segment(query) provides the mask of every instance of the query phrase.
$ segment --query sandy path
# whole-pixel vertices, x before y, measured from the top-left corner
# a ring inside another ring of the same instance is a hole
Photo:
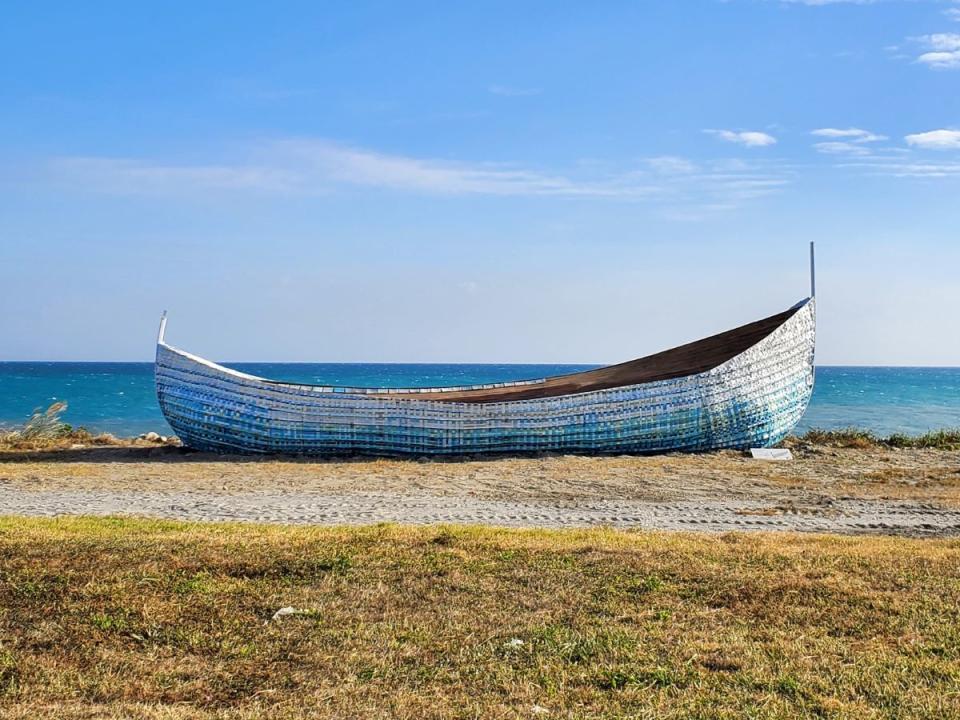
[[[201,491],[109,490],[44,490],[25,491],[6,486],[0,488],[0,511],[5,514],[48,516],[71,514],[104,515],[135,515],[186,520],[275,522],[298,524],[366,524],[387,521],[407,523],[475,523],[513,527],[568,527],[601,525],[668,530],[697,530],[704,531],[759,530],[947,536],[960,535],[960,511],[921,503],[847,499],[804,506],[767,504],[741,500],[710,500],[673,502],[627,501],[586,501],[561,503],[501,501],[424,494],[364,493],[337,495],[303,492],[274,492],[214,493]]]
[[[688,455],[595,457],[561,456],[445,461],[338,459],[325,461],[274,458],[258,459],[205,455],[167,446],[131,446],[0,452],[0,514],[48,515],[69,514],[131,514],[183,519],[269,521],[289,523],[452,522],[551,527],[593,525],[719,531],[742,529],[960,535],[960,452],[874,448],[862,450],[799,446],[792,462],[762,462],[734,452]]]

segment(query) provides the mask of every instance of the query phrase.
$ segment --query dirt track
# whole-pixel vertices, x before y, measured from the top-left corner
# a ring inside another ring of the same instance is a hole
[[[127,513],[162,517],[216,520],[234,519],[300,523],[459,522],[517,526],[576,526],[601,524],[631,527],[711,530],[760,529],[924,535],[960,535],[960,451],[875,448],[861,450],[808,446],[794,447],[795,461],[765,463],[734,452],[689,455],[596,457],[564,456],[451,461],[251,459],[190,453],[176,447],[134,445],[39,452],[13,451],[0,453],[0,513],[34,515]]]

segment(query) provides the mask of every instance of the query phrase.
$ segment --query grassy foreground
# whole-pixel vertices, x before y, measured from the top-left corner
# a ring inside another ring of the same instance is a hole
[[[955,717],[960,715],[960,542],[741,534],[718,536],[591,531],[516,531],[470,528],[373,526],[357,529],[192,524],[121,519],[1,519],[0,532],[0,716],[13,717],[269,718],[274,717],[810,717]],[[301,612],[271,620],[276,610],[289,605]]]

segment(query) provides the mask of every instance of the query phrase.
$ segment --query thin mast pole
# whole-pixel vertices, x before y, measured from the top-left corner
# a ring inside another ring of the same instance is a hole
[[[812,240],[810,243],[810,294],[811,298],[815,297],[816,292],[815,273],[815,252],[814,243]]]

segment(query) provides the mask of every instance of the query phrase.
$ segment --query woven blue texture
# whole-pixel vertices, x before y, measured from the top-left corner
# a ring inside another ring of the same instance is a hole
[[[431,455],[540,452],[648,453],[770,446],[782,440],[801,418],[812,392],[815,325],[814,304],[811,299],[765,339],[712,370],[680,378],[548,398],[492,403],[464,403],[398,398],[361,390],[324,388],[271,382],[226,369],[161,343],[157,348],[156,383],[161,410],[185,445],[202,450],[243,453]]]

